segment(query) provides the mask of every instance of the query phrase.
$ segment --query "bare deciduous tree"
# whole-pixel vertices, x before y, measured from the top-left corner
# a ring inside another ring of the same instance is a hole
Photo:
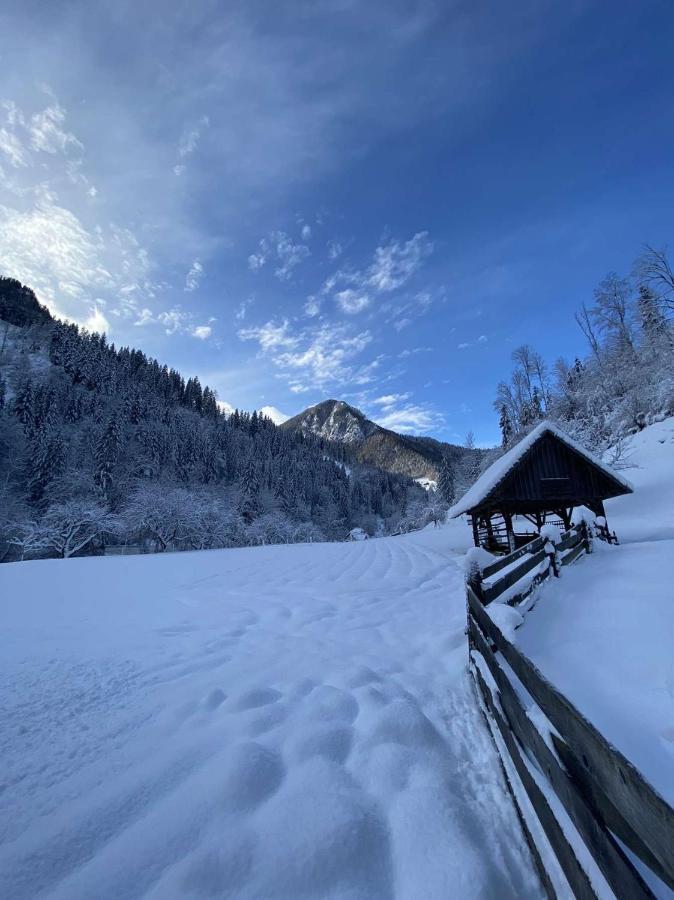
[[[652,288],[663,300],[668,308],[674,310],[674,274],[668,260],[666,249],[658,249],[646,244],[644,251],[637,260],[634,267],[634,273],[639,282]]]

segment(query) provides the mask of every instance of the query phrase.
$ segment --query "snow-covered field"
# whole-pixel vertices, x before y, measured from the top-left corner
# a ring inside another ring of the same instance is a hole
[[[4,898],[162,898],[368,898],[526,898],[542,896],[493,748],[467,683],[462,554],[470,537],[464,522],[401,537],[342,544],[288,546],[142,557],[83,559],[10,564],[0,567],[0,896]]]
[[[595,541],[595,553],[563,571],[561,579],[545,584],[535,609],[527,615],[524,626],[515,633],[517,643],[538,666],[644,774],[672,806],[674,803],[674,421],[670,418],[632,437],[626,444],[633,466],[625,472],[635,486],[635,493],[606,503],[609,527],[616,530],[622,545],[612,548]]]

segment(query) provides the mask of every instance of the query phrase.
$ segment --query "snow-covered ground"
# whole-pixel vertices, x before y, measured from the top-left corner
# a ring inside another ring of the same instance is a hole
[[[615,529],[622,544],[616,548],[595,542],[596,552],[563,571],[560,579],[544,585],[538,603],[515,634],[517,643],[537,665],[643,773],[670,804],[674,803],[674,418],[648,428],[627,442],[627,449],[634,466],[625,472],[635,486],[635,493],[606,503],[609,528]]]
[[[275,547],[142,557],[118,557],[7,564],[0,570],[0,897],[16,899],[40,897],[95,900],[130,898],[349,898],[526,898],[542,896],[491,742],[467,682],[462,556],[470,536],[464,522],[400,537],[353,543]]]

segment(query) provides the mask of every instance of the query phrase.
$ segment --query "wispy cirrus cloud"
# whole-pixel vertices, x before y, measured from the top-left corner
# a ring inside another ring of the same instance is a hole
[[[192,154],[196,150],[203,132],[210,126],[210,119],[206,114],[200,118],[196,124],[186,127],[183,131],[178,142],[177,153],[179,161],[173,166],[173,171],[176,176],[182,175],[186,168],[185,159]]]
[[[83,151],[84,147],[74,134],[66,129],[66,111],[54,98],[53,102],[43,110],[33,115],[28,126],[30,134],[32,148],[37,151],[45,152],[50,154],[65,153],[71,150],[78,152]]]
[[[322,323],[314,327],[301,328],[295,331],[287,319],[279,322],[270,321],[261,326],[242,329],[237,333],[242,341],[257,341],[262,353],[270,358],[280,375],[288,381],[292,393],[301,393],[311,388],[321,388],[331,384],[338,384],[343,388],[348,384],[366,384],[373,380],[382,360],[381,356],[366,363],[358,362],[358,356],[372,343],[372,335],[368,330],[353,332],[346,325],[337,323]]]
[[[266,266],[269,261],[275,264],[274,274],[280,281],[287,281],[292,278],[295,268],[304,260],[311,255],[310,249],[306,244],[299,242],[294,242],[285,231],[274,231],[259,241],[258,249],[248,257],[248,266],[251,271],[256,272]],[[302,238],[306,240],[311,236],[311,228],[305,225],[302,229]]]
[[[154,312],[148,308],[144,308],[139,311],[133,323],[135,327],[160,326],[167,335],[186,334],[199,340],[204,341],[211,337],[213,333],[213,323],[217,320],[211,316],[206,323],[199,324],[193,313],[185,309],[178,304],[168,309]]]
[[[410,395],[402,394],[399,399],[382,406],[381,412],[374,414],[374,420],[381,426],[404,434],[419,433],[425,433],[442,428],[445,424],[444,416],[436,410],[429,404],[418,404],[405,402]]]
[[[466,341],[462,342],[457,345],[457,349],[462,350],[477,346],[488,342],[488,338],[486,334],[481,334],[473,341]]]
[[[186,276],[185,287],[185,291],[190,292],[194,292],[199,286],[200,282],[204,275],[204,268],[200,260],[195,259],[190,268]]]
[[[249,296],[240,302],[238,306],[234,316],[236,321],[241,322],[245,320],[249,309],[254,303],[254,296]]]
[[[120,230],[87,229],[71,211],[59,205],[54,196],[44,191],[25,211],[0,205],[0,271],[30,285],[42,300],[56,315],[91,325],[90,314],[101,294],[113,295],[117,291],[126,291],[127,301],[131,300],[129,293],[134,287],[147,282],[148,262],[142,250],[130,234]]]
[[[92,330],[108,331],[115,318],[132,318],[137,312],[136,294],[142,292],[148,300],[153,294],[147,253],[130,230],[111,223],[89,225],[61,197],[83,195],[91,203],[96,191],[82,171],[84,145],[68,127],[66,111],[48,86],[44,86],[40,94],[48,98],[48,104],[32,114],[25,112],[15,102],[6,100],[0,104],[0,154],[16,173],[12,177],[0,169],[0,272],[17,278],[33,288],[42,302],[57,316],[77,322]]]
[[[407,284],[433,250],[433,244],[427,232],[418,232],[406,241],[389,240],[375,249],[371,264],[364,269],[356,270],[341,268],[329,276],[325,281],[320,292],[322,296],[332,296],[339,308],[347,314],[357,314],[369,308],[375,297],[393,293]]]
[[[340,257],[344,251],[343,245],[338,241],[334,240],[330,240],[327,244],[327,251],[328,257],[330,261],[334,261]]]

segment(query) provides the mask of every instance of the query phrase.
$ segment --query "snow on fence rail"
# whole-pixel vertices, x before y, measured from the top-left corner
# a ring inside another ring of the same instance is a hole
[[[590,540],[586,524],[582,522],[563,533],[550,553],[550,542],[540,535],[519,549],[482,568],[481,572],[471,579],[471,586],[483,603],[488,604],[508,593],[503,600],[511,605],[524,599],[542,581],[556,570],[557,560],[563,566],[571,563],[584,552],[590,552]]]
[[[674,811],[629,761],[540,673],[530,660],[503,633],[484,606],[516,584],[515,574],[533,570],[530,561],[544,551],[542,539],[536,539],[528,547],[482,569],[487,586],[478,594],[470,582],[467,587],[470,670],[477,685],[478,696],[503,763],[508,783],[547,893],[552,898],[572,892],[575,897],[590,900],[607,897],[652,898],[674,888]],[[584,526],[563,535],[563,562],[577,558],[589,545]],[[634,864],[623,846],[641,862]],[[500,572],[502,577],[490,583]]]

